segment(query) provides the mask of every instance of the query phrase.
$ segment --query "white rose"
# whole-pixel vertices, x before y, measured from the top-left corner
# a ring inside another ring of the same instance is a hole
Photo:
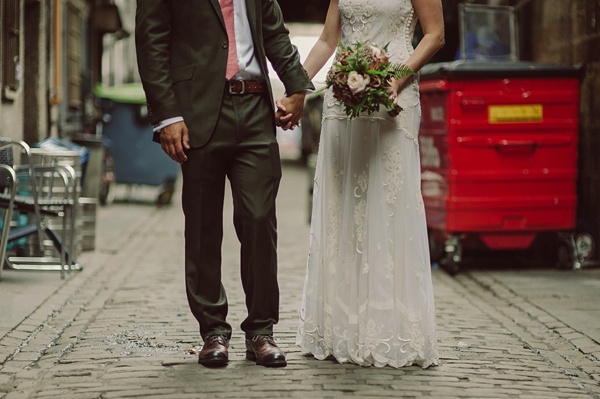
[[[348,76],[347,84],[353,94],[359,93],[365,90],[370,81],[369,76],[364,76],[360,74],[355,71],[351,71]]]
[[[372,46],[371,49],[372,49],[372,53],[377,59],[381,58],[382,50],[377,47]]]

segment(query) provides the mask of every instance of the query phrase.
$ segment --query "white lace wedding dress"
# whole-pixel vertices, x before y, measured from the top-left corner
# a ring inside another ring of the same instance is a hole
[[[415,78],[399,95],[399,104],[405,109],[394,119],[382,108],[379,113],[349,121],[340,105],[334,100],[330,91],[325,94],[323,120],[315,179],[309,255],[297,342],[304,351],[322,360],[332,354],[340,363],[351,362],[361,365],[402,367],[416,364],[424,368],[438,363],[434,303],[424,209],[420,187],[419,136],[420,110],[418,86]],[[413,50],[411,42],[416,22],[416,16],[410,0],[339,0],[339,10],[342,21],[342,43],[347,45],[357,42],[370,42],[382,46],[389,43],[388,52],[392,62],[404,62]]]

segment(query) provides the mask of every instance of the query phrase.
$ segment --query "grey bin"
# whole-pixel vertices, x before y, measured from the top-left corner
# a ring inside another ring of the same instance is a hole
[[[136,83],[113,87],[105,86],[98,86],[95,91],[96,96],[100,99],[101,107],[104,114],[103,135],[106,139],[113,162],[116,183],[141,185],[160,186],[164,188],[157,198],[157,203],[162,204],[170,202],[174,186],[180,169],[179,164],[169,158],[163,151],[160,145],[152,141],[153,130],[148,114],[144,93],[141,84]]]

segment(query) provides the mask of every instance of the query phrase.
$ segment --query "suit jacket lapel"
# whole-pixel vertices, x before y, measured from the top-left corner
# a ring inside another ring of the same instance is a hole
[[[253,36],[255,35],[256,29],[256,14],[257,10],[256,9],[257,5],[255,1],[253,0],[245,0],[248,19]]]
[[[213,7],[224,29],[226,29],[222,13],[219,2],[219,0],[209,0]]]

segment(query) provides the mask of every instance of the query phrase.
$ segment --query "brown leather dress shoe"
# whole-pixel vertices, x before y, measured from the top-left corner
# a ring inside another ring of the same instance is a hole
[[[205,339],[204,345],[199,353],[198,363],[210,367],[219,367],[226,366],[228,362],[228,338],[223,335],[211,335]]]
[[[274,339],[271,335],[257,335],[250,339],[246,339],[246,358],[250,360],[255,361],[257,365],[262,365],[268,367],[282,367],[287,365],[285,356],[282,350],[275,344]]]

